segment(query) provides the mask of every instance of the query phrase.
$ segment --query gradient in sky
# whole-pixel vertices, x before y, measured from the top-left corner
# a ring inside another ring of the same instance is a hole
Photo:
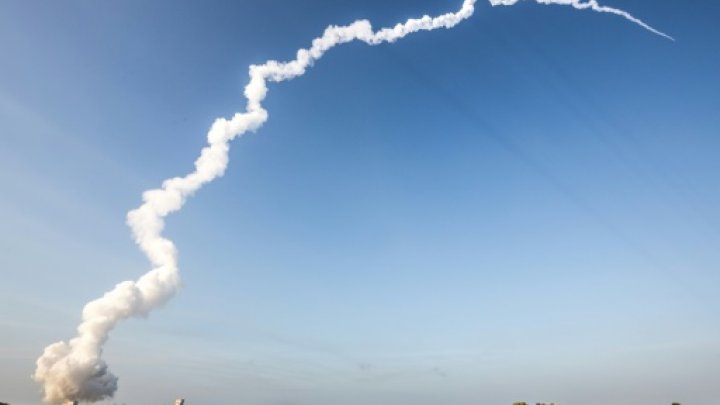
[[[671,43],[617,17],[524,2],[511,8],[493,8],[481,1],[474,16],[454,29],[415,34],[395,44],[370,47],[357,42],[334,49],[302,78],[273,86],[265,103],[271,118],[261,130],[234,143],[227,175],[201,191],[180,214],[168,218],[168,233],[180,248],[184,290],[150,319],[122,323],[112,336],[104,355],[121,381],[115,402],[136,405],[166,403],[181,395],[190,403],[293,404],[500,404],[520,400],[590,405],[603,404],[713,403],[720,394],[715,385],[720,368],[718,273],[720,145],[718,20],[720,7],[715,1],[605,1],[628,11],[678,39]],[[10,1],[0,4],[0,230],[0,360],[0,401],[23,405],[39,403],[39,388],[28,378],[44,345],[73,335],[83,305],[118,282],[144,273],[149,267],[130,239],[124,223],[126,211],[138,205],[141,192],[189,169],[213,119],[240,110],[248,64],[290,57],[326,27],[368,17],[377,28],[416,16],[453,11],[461,2],[433,1],[279,1],[110,3],[84,1],[53,3]]]

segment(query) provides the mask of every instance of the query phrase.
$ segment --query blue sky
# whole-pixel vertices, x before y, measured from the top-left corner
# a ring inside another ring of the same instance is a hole
[[[596,405],[607,404],[710,403],[718,397],[720,284],[719,140],[720,62],[717,1],[615,1],[603,3],[622,8],[678,39],[672,43],[614,16],[526,2],[507,8],[493,8],[481,1],[475,16],[453,29],[416,34],[391,45],[350,44],[332,50],[300,79],[272,85],[265,105],[271,117],[262,130],[234,142],[227,175],[200,191],[179,214],[169,217],[167,233],[179,247],[184,288],[176,298],[145,320],[131,319],[114,330],[104,356],[121,381],[115,402],[136,405],[167,403],[179,395],[194,403],[265,405],[386,404],[501,404],[519,400]],[[141,192],[190,169],[213,119],[241,110],[248,64],[289,59],[327,26],[368,17],[377,28],[422,15],[454,11],[460,1],[272,1],[228,2],[3,2],[0,6],[0,260],[0,401],[23,405],[39,403],[39,388],[28,378],[44,345],[73,336],[83,305],[122,280],[135,279],[150,268],[129,237],[124,214],[139,204]]]

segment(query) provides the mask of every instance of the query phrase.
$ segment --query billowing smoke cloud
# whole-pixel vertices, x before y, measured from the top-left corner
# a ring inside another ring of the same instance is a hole
[[[310,49],[299,49],[294,60],[283,63],[271,60],[261,65],[252,65],[249,70],[250,80],[244,90],[247,103],[245,111],[237,113],[230,119],[220,118],[213,123],[207,135],[208,145],[203,148],[195,163],[195,170],[185,176],[166,179],[160,188],[144,192],[142,205],[128,213],[127,220],[135,240],[152,264],[153,269],[135,281],[126,281],[85,306],[82,313],[82,322],[77,330],[77,336],[67,342],[59,342],[49,345],[38,360],[34,379],[43,385],[45,402],[52,403],[73,400],[92,402],[111,397],[117,389],[117,377],[112,374],[101,357],[103,345],[107,341],[109,333],[120,321],[132,316],[144,316],[171,298],[181,285],[177,263],[177,251],[172,241],[162,236],[165,216],[180,209],[188,198],[205,184],[223,175],[228,163],[229,143],[235,138],[250,131],[256,131],[268,118],[268,114],[261,104],[268,92],[267,83],[285,81],[301,75],[328,50],[338,45],[355,40],[359,40],[371,45],[395,41],[417,31],[451,28],[473,15],[475,0],[465,0],[458,11],[434,17],[426,16],[375,31],[368,20],[360,20],[346,26],[329,26],[320,37],[313,40]],[[569,1],[539,1],[543,3],[570,4],[578,8],[590,7],[594,10],[619,14],[650,29],[647,25],[624,12],[599,6],[593,1],[587,5]],[[490,0],[493,5],[512,5],[515,0]]]
[[[671,40],[674,41],[674,38],[654,28],[627,12],[619,9],[601,5],[595,0],[587,0],[583,2],[582,0],[534,0],[538,3],[548,5],[554,4],[561,5],[568,5],[578,9],[590,9],[597,12],[608,13],[618,15],[656,34]],[[519,0],[489,0],[493,6],[503,5],[510,6],[516,4]]]

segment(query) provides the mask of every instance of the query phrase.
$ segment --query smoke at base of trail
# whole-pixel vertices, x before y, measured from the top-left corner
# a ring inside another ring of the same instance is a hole
[[[186,200],[205,184],[223,175],[228,163],[229,144],[235,138],[248,132],[256,131],[268,118],[268,114],[261,104],[268,92],[267,83],[284,81],[300,76],[331,48],[357,39],[371,45],[391,43],[412,33],[452,27],[473,15],[476,0],[465,0],[458,11],[434,17],[425,16],[374,31],[369,20],[358,20],[346,26],[329,26],[320,37],[314,39],[310,48],[297,50],[296,59],[289,62],[268,61],[261,65],[252,65],[249,69],[250,80],[244,90],[247,103],[245,111],[237,113],[230,119],[220,118],[213,123],[207,135],[208,144],[202,150],[194,165],[195,170],[183,177],[176,177],[165,180],[160,188],[146,191],[142,194],[143,204],[127,214],[127,221],[136,242],[152,264],[153,269],[135,281],[126,281],[118,284],[110,291],[85,306],[82,313],[82,321],[77,330],[77,336],[66,342],[58,342],[47,346],[39,359],[33,378],[43,386],[45,403],[57,403],[68,400],[73,401],[93,402],[112,397],[117,389],[117,377],[110,372],[102,357],[102,349],[112,329],[122,320],[135,316],[144,316],[170,299],[181,286],[177,263],[177,251],[173,242],[163,236],[164,218],[182,207]],[[535,0],[542,4],[560,4],[619,15],[657,34],[670,38],[626,12],[600,5],[594,0]],[[491,5],[513,5],[519,0],[490,0]]]

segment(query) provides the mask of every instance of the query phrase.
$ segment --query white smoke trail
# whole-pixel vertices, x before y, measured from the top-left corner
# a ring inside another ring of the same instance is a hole
[[[267,95],[267,81],[278,82],[288,80],[301,75],[328,50],[338,45],[355,40],[359,40],[371,45],[395,41],[417,31],[453,27],[473,14],[476,0],[465,0],[457,12],[444,14],[433,18],[426,15],[418,19],[410,19],[393,27],[373,31],[369,20],[359,20],[347,26],[328,26],[321,37],[313,40],[310,48],[297,50],[296,60],[283,63],[271,60],[261,65],[252,65],[249,70],[250,80],[244,90],[247,103],[245,112],[236,113],[231,119],[219,118],[212,125],[207,135],[208,145],[203,148],[195,163],[195,170],[186,176],[165,180],[160,188],[143,192],[143,205],[128,213],[127,220],[136,242],[151,262],[153,269],[135,281],[126,281],[84,307],[77,336],[67,342],[58,342],[47,346],[38,361],[34,379],[43,385],[44,401],[51,403],[72,400],[93,402],[112,396],[117,388],[117,377],[110,372],[101,357],[103,345],[117,322],[132,316],[144,316],[173,296],[180,284],[177,262],[177,250],[171,241],[162,236],[164,217],[180,209],[188,198],[205,184],[223,175],[228,163],[229,142],[248,131],[256,131],[268,118],[268,112],[260,105]],[[490,0],[492,5],[512,5],[516,0]],[[555,2],[584,8],[580,3],[567,1]],[[629,18],[625,12],[611,11]],[[596,11],[607,11],[611,9],[600,8]]]
[[[561,5],[568,5],[578,9],[590,9],[597,12],[614,14],[622,17],[642,27],[651,32],[675,42],[674,38],[652,27],[646,23],[627,12],[619,9],[601,5],[595,0],[587,0],[584,2],[581,0],[534,0],[538,3],[548,5],[554,4]],[[519,0],[489,0],[492,6],[504,5],[509,6],[516,4]]]

